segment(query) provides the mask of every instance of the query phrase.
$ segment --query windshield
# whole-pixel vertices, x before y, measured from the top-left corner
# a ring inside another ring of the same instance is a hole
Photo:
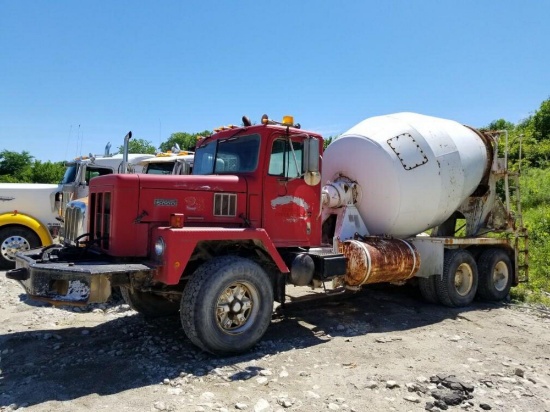
[[[68,164],[63,177],[61,181],[61,184],[67,184],[72,183],[75,181],[78,169],[78,165],[76,164]]]
[[[172,174],[175,162],[165,162],[163,163],[149,163],[146,168],[145,173],[148,174],[156,174],[167,175]]]
[[[260,142],[260,136],[257,134],[231,138],[224,140],[214,141],[200,148],[195,153],[193,175],[220,174],[231,174],[249,172],[253,171],[257,168]]]

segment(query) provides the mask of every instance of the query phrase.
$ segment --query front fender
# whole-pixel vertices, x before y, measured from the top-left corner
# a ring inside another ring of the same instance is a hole
[[[201,241],[222,241],[231,240],[236,241],[247,240],[251,240],[262,246],[278,268],[281,273],[288,273],[289,269],[273,243],[264,229],[246,228],[227,228],[193,227],[174,228],[168,227],[158,227],[153,230],[153,242],[160,237],[162,237],[167,246],[163,260],[160,264],[155,276],[155,280],[168,285],[175,285],[180,281],[181,275],[193,253],[197,244]]]
[[[36,233],[40,239],[43,246],[47,246],[53,243],[53,239],[47,227],[38,220],[31,216],[27,215],[23,213],[15,212],[10,212],[8,213],[4,213],[0,215],[0,228],[7,225],[17,225],[26,227]]]

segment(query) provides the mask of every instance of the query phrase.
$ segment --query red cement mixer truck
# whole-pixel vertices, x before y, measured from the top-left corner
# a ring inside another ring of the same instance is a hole
[[[497,301],[505,298],[527,271],[526,231],[511,212],[506,159],[498,158],[499,134],[479,131],[452,121],[407,112],[368,118],[334,140],[323,153],[322,136],[301,129],[289,115],[281,123],[264,116],[258,126],[243,116],[243,127],[225,126],[197,143],[192,176],[164,176],[128,174],[102,176],[90,181],[88,236],[67,240],[67,244],[17,254],[17,268],[6,273],[8,278],[19,281],[30,297],[61,305],[79,305],[107,300],[112,286],[119,286],[126,303],[146,317],[180,314],[183,329],[192,342],[207,352],[224,355],[248,350],[261,338],[271,321],[275,301],[284,305],[287,285],[320,288],[326,293],[354,291],[372,283],[417,283],[423,296],[429,301],[452,307],[467,306],[476,297]],[[497,194],[497,183],[503,180],[506,194],[503,202]]]

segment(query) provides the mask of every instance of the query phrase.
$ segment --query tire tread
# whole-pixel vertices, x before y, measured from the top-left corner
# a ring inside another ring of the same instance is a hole
[[[438,295],[437,295],[435,283],[435,275],[428,277],[419,277],[418,280],[419,289],[422,296],[427,302],[435,304],[439,303]]]
[[[449,249],[444,251],[444,257],[443,274],[440,276],[435,276],[435,288],[437,296],[441,304],[450,307],[459,307],[466,306],[472,302],[475,296],[478,284],[477,265],[471,253],[463,249]],[[468,297],[465,298],[458,295],[454,289],[454,277],[455,273],[450,273],[455,265],[456,260],[460,259],[459,255],[463,255],[462,260],[466,259],[469,260],[472,267],[474,277],[472,289]]]
[[[512,264],[506,252],[497,248],[491,248],[483,252],[478,259],[479,281],[477,295],[482,299],[489,301],[502,301],[508,294],[511,287],[513,274],[512,271]],[[495,263],[503,259],[507,260],[506,261],[509,273],[507,288],[502,292],[495,290],[492,283],[492,274]]]
[[[202,292],[208,288],[210,284],[216,280],[214,275],[223,269],[228,268],[232,271],[242,271],[251,265],[257,266],[261,269],[255,262],[239,256],[228,255],[214,258],[201,265],[193,274],[187,284],[182,296],[180,311],[182,326],[187,336],[193,344],[205,351],[216,354],[225,354],[234,353],[237,351],[226,351],[213,348],[207,344],[200,336],[199,327],[207,319],[201,319],[201,314],[198,309],[199,305],[198,299],[200,298]]]

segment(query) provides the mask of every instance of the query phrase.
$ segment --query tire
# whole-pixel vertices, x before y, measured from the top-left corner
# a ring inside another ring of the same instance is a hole
[[[171,301],[159,295],[149,292],[143,292],[132,288],[124,287],[120,287],[120,292],[125,302],[133,309],[142,315],[147,318],[154,318],[173,315],[177,313],[179,309],[179,303]]]
[[[435,283],[435,276],[428,277],[418,277],[418,283],[419,289],[422,296],[427,302],[436,304],[440,302],[439,301],[436,290]]]
[[[31,230],[25,227],[19,226],[10,226],[0,229],[0,270],[15,268],[15,253],[28,250],[42,246],[41,244],[40,238]]]
[[[273,288],[272,283],[266,272],[255,262],[241,257],[231,256],[221,256],[208,261],[199,267],[194,273],[183,291],[180,310],[182,326],[189,339],[201,349],[216,355],[226,355],[244,352],[251,348],[260,340],[270,323],[273,310]]]
[[[512,284],[513,276],[512,264],[509,256],[504,250],[496,248],[492,248],[484,251],[479,257],[478,260],[479,282],[477,295],[482,299],[490,301],[500,301],[506,298],[508,295]]]
[[[469,305],[473,300],[476,294],[478,285],[478,272],[476,263],[471,253],[463,249],[450,249],[445,251],[444,256],[444,264],[442,276],[435,276],[435,287],[437,296],[441,304],[451,307],[461,307]]]

